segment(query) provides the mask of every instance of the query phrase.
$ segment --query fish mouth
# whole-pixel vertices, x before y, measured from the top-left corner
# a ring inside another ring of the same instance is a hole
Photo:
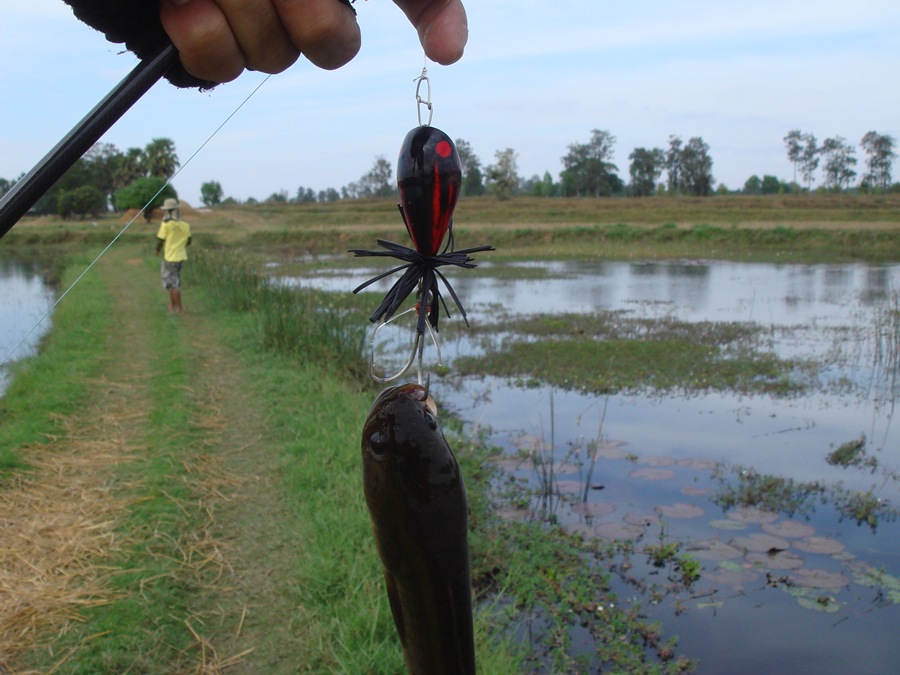
[[[408,397],[420,402],[436,417],[438,413],[437,405],[425,386],[411,382],[387,388],[380,393],[373,404],[371,411],[373,412],[392,401],[404,397]]]

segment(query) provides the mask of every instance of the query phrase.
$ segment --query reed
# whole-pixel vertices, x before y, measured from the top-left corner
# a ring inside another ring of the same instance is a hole
[[[259,274],[254,264],[237,253],[216,249],[202,251],[192,258],[188,273],[200,284],[204,286],[225,309],[241,313],[252,313],[255,317],[261,347],[265,350],[300,358],[305,362],[323,366],[336,373],[347,373],[361,378],[366,371],[362,358],[366,321],[355,309],[337,305],[333,296],[311,290],[281,286]]]

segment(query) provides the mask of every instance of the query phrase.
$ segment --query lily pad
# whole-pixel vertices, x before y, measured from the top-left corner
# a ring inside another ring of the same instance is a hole
[[[772,522],[779,518],[778,513],[763,510],[755,507],[741,506],[730,511],[726,514],[727,518],[740,522],[749,523],[756,523],[758,524]]]
[[[686,458],[684,459],[680,459],[675,463],[679,466],[701,470],[713,470],[718,464],[718,462],[712,460],[699,458]]]
[[[658,523],[660,519],[656,516],[644,515],[629,513],[623,517],[624,522],[630,525],[634,525],[642,527],[646,527]]]
[[[747,524],[739,521],[727,519],[717,519],[710,522],[710,526],[716,529],[730,531],[739,531],[747,528]]]
[[[594,529],[596,536],[604,539],[623,540],[640,538],[645,532],[644,528],[640,526],[628,524],[624,523],[606,523],[596,526]]]
[[[649,467],[649,468],[636,469],[630,472],[629,476],[637,478],[641,478],[652,481],[668,480],[675,476],[675,472],[669,469]]]
[[[511,472],[522,468],[523,464],[526,464],[526,460],[522,458],[504,456],[491,460],[494,465],[507,471]]]
[[[548,451],[552,449],[550,445],[545,442],[542,438],[532,434],[523,434],[513,439],[513,444],[520,450],[527,453],[542,452]]]
[[[738,565],[734,565],[733,568],[720,567],[720,568],[709,572],[703,571],[703,578],[704,582],[713,584],[716,586],[725,586],[737,591],[741,591],[751,585],[757,584],[760,574],[754,570],[748,569],[743,569]]]
[[[780,521],[762,524],[761,529],[770,534],[781,537],[794,538],[811,537],[815,532],[815,528],[805,523],[791,520]]]
[[[594,538],[596,535],[593,527],[584,523],[570,523],[565,526],[565,530],[570,534],[575,535],[579,535],[586,540]]]
[[[747,536],[733,538],[729,543],[737,548],[751,552],[767,552],[774,549],[779,550],[783,550],[789,548],[790,544],[787,540],[776,537],[772,535],[761,533],[754,533]]]
[[[798,597],[797,601],[802,607],[825,613],[833,613],[839,611],[841,604],[834,598],[830,596],[819,596],[815,598]]]
[[[803,588],[824,589],[838,589],[848,585],[850,580],[840,572],[831,572],[826,570],[813,568],[805,568],[803,569],[798,569],[789,575],[790,581],[795,585]]]
[[[573,480],[556,480],[554,484],[558,492],[562,493],[575,494],[581,493],[585,485],[579,481]]]
[[[656,511],[666,518],[687,519],[701,517],[704,513],[702,508],[693,504],[679,503],[674,504],[654,507]]]
[[[828,555],[837,555],[845,550],[844,544],[834,539],[820,536],[811,536],[792,543],[793,547],[803,552],[810,553]]]
[[[672,458],[664,456],[642,456],[635,461],[640,464],[657,467],[670,466],[676,462]]]
[[[771,552],[750,552],[744,557],[747,561],[770,570],[789,570],[801,568],[805,563],[805,559],[801,556],[791,551],[779,550],[775,550]]]
[[[495,515],[504,520],[526,520],[533,515],[533,511],[528,509],[509,507],[502,507],[495,510]]]
[[[900,604],[900,578],[886,573],[881,570],[868,566],[866,568],[855,572],[853,578],[856,583],[873,588],[881,589],[885,597],[895,604]]]
[[[685,549],[695,558],[703,560],[712,560],[716,561],[739,558],[743,555],[742,551],[716,538],[694,542]]]
[[[620,448],[627,443],[623,441],[607,441],[599,443],[594,453],[594,458],[599,459],[603,458],[608,459],[624,459],[630,454]]]
[[[571,507],[572,511],[577,514],[590,517],[598,517],[608,515],[615,511],[615,505],[610,503],[580,502]]]
[[[553,465],[553,470],[556,475],[565,475],[578,474],[582,471],[583,467],[582,465],[571,463],[558,463]]]

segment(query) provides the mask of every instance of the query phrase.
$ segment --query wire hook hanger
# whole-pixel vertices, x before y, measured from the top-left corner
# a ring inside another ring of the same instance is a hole
[[[413,80],[416,84],[416,97],[417,111],[419,126],[430,126],[433,115],[433,104],[431,100],[431,89],[430,80],[427,74],[427,68],[423,66],[421,74]],[[424,82],[426,89],[426,96],[423,100],[421,96],[421,89]],[[423,124],[423,105],[427,110],[427,120]]]

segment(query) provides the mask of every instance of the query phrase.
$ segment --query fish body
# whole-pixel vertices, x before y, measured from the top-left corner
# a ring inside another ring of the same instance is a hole
[[[385,389],[375,401],[363,429],[362,450],[365,498],[369,509],[378,552],[382,560],[389,602],[410,675],[475,674],[470,568],[467,535],[467,507],[465,489],[459,466],[437,423],[435,405],[422,386],[409,383]]]

